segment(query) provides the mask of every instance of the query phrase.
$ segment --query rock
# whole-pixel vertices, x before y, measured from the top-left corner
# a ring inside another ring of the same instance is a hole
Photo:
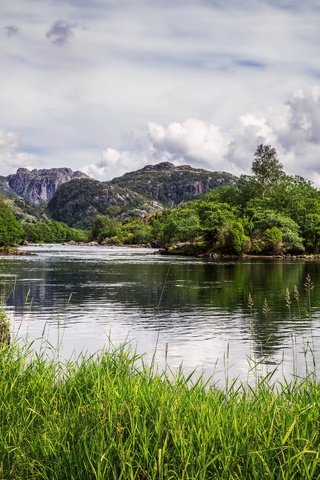
[[[9,186],[15,193],[29,202],[35,204],[40,204],[48,202],[55,194],[59,186],[75,178],[88,178],[87,175],[79,171],[74,172],[69,168],[52,168],[54,169],[29,170],[25,168],[19,168],[16,173],[7,177],[7,181]]]

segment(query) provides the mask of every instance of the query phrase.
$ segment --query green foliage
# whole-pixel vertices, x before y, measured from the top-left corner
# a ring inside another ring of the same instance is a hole
[[[251,217],[252,225],[251,235],[254,240],[262,240],[262,243],[258,243],[260,251],[267,253],[295,252],[300,252],[304,250],[303,241],[299,234],[299,227],[291,218],[269,209],[256,208]]]
[[[92,240],[95,240],[101,243],[104,240],[112,237],[116,237],[118,232],[118,222],[106,215],[97,215],[94,220],[93,225],[90,236]]]
[[[234,223],[236,220],[236,209],[225,203],[217,203],[200,201],[196,204],[204,237],[205,240],[211,248],[218,239],[218,235],[220,230],[227,225]]]
[[[255,157],[252,163],[252,171],[254,175],[254,180],[257,184],[261,192],[260,192],[262,197],[266,196],[270,188],[278,182],[283,178],[284,174],[282,166],[278,159],[276,150],[269,145],[264,145],[262,144],[258,146],[254,156]]]
[[[151,225],[147,223],[142,219],[132,219],[134,220],[127,219],[125,222],[121,223],[112,218],[107,215],[99,215],[95,218],[90,236],[91,240],[95,240],[100,243],[104,242],[115,245],[124,244],[148,244],[153,238]]]
[[[208,192],[199,199],[189,201],[177,207],[152,214],[138,221],[133,220],[118,224],[117,229],[107,236],[117,243],[150,243],[167,246],[176,242],[196,243],[191,251],[197,251],[197,245],[201,246],[200,251],[206,246],[207,250],[215,250],[227,253],[237,254],[241,253],[266,254],[299,253],[306,251],[317,253],[320,249],[320,192],[309,181],[299,177],[291,177],[285,174],[275,149],[269,145],[258,145],[252,164],[253,175],[242,175],[236,184],[223,184]],[[179,173],[184,178],[196,174],[190,167],[180,170],[169,164],[165,164],[158,170],[160,166],[150,166],[136,172],[127,174],[112,183],[123,186],[126,179],[147,189],[152,185],[155,178],[168,178]],[[109,206],[104,212],[111,216],[119,214],[118,207]],[[101,240],[104,235],[93,232],[92,237]]]
[[[211,190],[202,196],[201,200],[205,202],[218,203],[224,203],[237,208],[240,204],[242,199],[243,193],[239,187],[239,180],[237,185],[225,185]]]
[[[124,243],[136,245],[141,244],[147,244],[151,242],[152,240],[151,226],[138,221],[136,221],[131,224],[130,228],[126,227],[125,231],[130,232],[128,236],[124,238]]]
[[[303,229],[306,242],[306,249],[315,253],[319,253],[320,249],[320,210],[319,213],[309,213],[306,215],[305,224]]]
[[[12,212],[12,210],[6,200],[2,197],[0,197],[0,246],[6,246],[13,245],[18,243],[22,241],[23,235],[23,230],[19,221],[15,217]]]
[[[223,227],[219,230],[218,237],[217,249],[223,252],[230,254],[239,254],[245,251],[249,251],[249,244],[250,238],[244,233],[244,229],[243,225],[240,221],[236,221],[232,223]]]
[[[272,254],[277,254],[282,252],[283,244],[283,236],[282,232],[278,227],[274,226],[270,228],[268,228],[264,231],[263,238],[264,243],[266,252],[268,252]]]
[[[62,223],[54,221],[50,221],[46,222],[40,221],[42,222],[30,223],[26,223],[24,226],[24,238],[28,241],[34,243],[60,243],[67,242],[72,240],[81,242],[82,241],[87,241],[88,237],[87,233],[81,230],[69,227]]]
[[[11,336],[10,333],[10,327],[8,319],[4,311],[0,308],[0,349],[6,346],[10,345]]]
[[[187,207],[174,209],[166,216],[165,225],[163,231],[163,237],[166,242],[187,241],[194,241],[195,237],[198,236],[201,230],[200,222],[198,214],[193,208]]]
[[[320,435],[319,430],[320,386],[312,376],[308,376],[304,381],[272,385],[268,377],[259,379],[255,388],[233,384],[225,391],[209,385],[204,379],[187,378],[181,373],[156,375],[150,368],[144,367],[140,358],[122,349],[93,358],[81,358],[76,362],[62,363],[48,360],[45,354],[31,355],[14,347],[0,349],[0,377],[1,399],[0,432],[0,476],[4,479],[27,480],[49,480],[72,479],[82,480],[155,479],[209,479],[318,479],[320,475],[319,458]]]

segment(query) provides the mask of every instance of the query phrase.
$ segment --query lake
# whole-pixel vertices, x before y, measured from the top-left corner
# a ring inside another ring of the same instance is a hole
[[[195,258],[161,256],[153,249],[141,248],[46,245],[21,248],[35,254],[34,256],[0,257],[0,292],[2,303],[9,314],[13,336],[33,342],[36,350],[50,345],[54,348],[59,344],[59,355],[66,359],[76,356],[81,352],[91,354],[110,346],[110,340],[115,347],[127,341],[149,361],[153,358],[160,369],[168,364],[173,370],[182,364],[186,374],[197,369],[197,374],[213,375],[217,382],[224,385],[227,377],[249,381],[259,373],[266,373],[279,365],[275,378],[293,375],[306,376],[306,365],[309,370],[320,361],[320,263],[297,259],[223,261]],[[308,274],[314,283],[309,295],[304,284]],[[248,306],[249,292],[254,305]],[[286,302],[286,287],[290,294]]]

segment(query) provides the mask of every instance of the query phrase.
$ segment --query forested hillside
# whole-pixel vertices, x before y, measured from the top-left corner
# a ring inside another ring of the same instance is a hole
[[[142,216],[149,212],[161,209],[161,205],[157,204],[137,193],[130,190],[91,179],[76,179],[62,185],[48,205],[48,211],[52,218],[66,223],[71,226],[81,228],[90,228],[96,215],[106,213],[115,216]]]

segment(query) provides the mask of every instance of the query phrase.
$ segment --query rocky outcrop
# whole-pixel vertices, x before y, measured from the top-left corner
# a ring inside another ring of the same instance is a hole
[[[150,199],[158,201],[167,206],[174,206],[184,201],[191,200],[204,194],[208,191],[218,186],[235,184],[238,180],[234,175],[224,172],[214,172],[201,169],[197,169],[187,165],[175,166],[169,162],[162,162],[155,165],[148,165],[141,169],[136,171],[127,173],[120,177],[113,179],[110,183],[121,187],[125,187],[142,195]]]
[[[9,186],[6,177],[0,176],[0,195],[12,199],[18,198],[18,196]]]
[[[73,179],[80,178],[89,178],[85,174],[79,171],[74,172],[68,168],[38,169],[31,170],[31,171],[25,168],[19,168],[16,174],[10,175],[7,178],[7,182],[10,188],[19,196],[33,204],[42,204],[48,202],[55,194],[59,186]]]

